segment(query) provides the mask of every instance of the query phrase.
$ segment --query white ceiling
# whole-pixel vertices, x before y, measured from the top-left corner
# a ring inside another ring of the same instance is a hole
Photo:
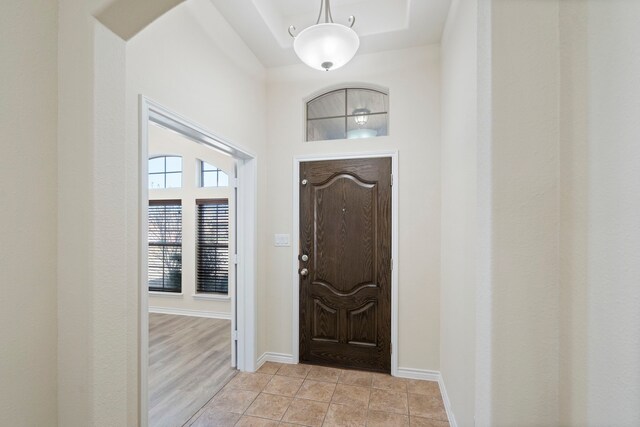
[[[331,10],[335,22],[346,24],[350,15],[354,15],[356,19],[354,29],[360,37],[361,43],[359,53],[368,53],[439,43],[451,0],[331,0]],[[316,22],[320,6],[320,0],[210,0],[255,54],[265,67],[275,67],[299,62],[293,51],[293,40],[287,32],[289,26],[294,25],[298,32]]]

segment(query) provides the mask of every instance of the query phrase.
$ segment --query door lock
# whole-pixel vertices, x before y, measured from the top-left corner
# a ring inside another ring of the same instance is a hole
[[[304,277],[306,277],[308,274],[308,269],[304,268],[303,268],[299,270],[299,274]]]
[[[307,254],[304,254],[300,255],[299,259],[303,262],[307,262],[309,260],[309,256]]]

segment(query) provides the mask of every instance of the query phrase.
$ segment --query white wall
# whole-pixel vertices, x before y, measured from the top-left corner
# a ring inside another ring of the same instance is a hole
[[[138,262],[128,256],[129,231],[124,221],[126,217],[125,187],[126,171],[124,131],[124,44],[93,20],[90,12],[95,3],[87,0],[65,0],[58,3],[59,30],[58,35],[58,228],[58,310],[58,426],[119,425],[136,419],[136,405],[130,403],[137,393],[137,322],[129,323],[126,316],[137,304],[127,296],[127,282],[121,266]]]
[[[292,162],[295,155],[362,152],[395,149],[399,150],[399,261],[399,367],[432,370],[439,370],[440,179],[440,66],[438,45],[358,56],[344,68],[330,73],[317,72],[301,64],[268,70],[268,81],[269,199],[268,204],[269,220],[268,235],[271,240],[274,233],[292,233]],[[349,82],[376,84],[389,89],[390,136],[364,140],[338,140],[323,142],[304,142],[304,98],[324,88]],[[269,310],[266,326],[259,332],[266,335],[268,351],[292,355],[294,338],[292,334],[292,257],[297,254],[295,248],[276,248],[271,245],[267,250],[269,292],[262,302]]]
[[[167,312],[224,318],[229,318],[231,314],[231,295],[197,294],[196,287],[197,214],[196,209],[196,199],[229,199],[229,226],[231,231],[235,228],[233,212],[235,208],[234,186],[201,188],[198,181],[199,161],[204,161],[222,170],[230,177],[235,176],[235,160],[231,157],[214,150],[167,129],[151,124],[149,128],[148,140],[149,146],[149,157],[165,155],[178,155],[183,159],[182,188],[156,189],[149,189],[149,200],[173,200],[180,199],[182,203],[182,290],[180,294],[168,293],[150,292],[148,303],[151,312],[156,311]],[[229,234],[229,254],[234,253],[234,233]],[[229,289],[233,290],[235,277],[232,273],[229,277]]]
[[[489,122],[490,130],[489,168],[482,167],[481,182],[489,182],[489,191],[481,193],[490,203],[490,220],[483,224],[489,237],[490,257],[484,260],[490,264],[490,281],[481,283],[482,299],[490,311],[483,311],[481,338],[477,380],[481,389],[490,394],[482,400],[490,409],[475,419],[478,425],[505,426],[520,425],[543,426],[559,425],[558,387],[559,367],[559,189],[558,178],[559,156],[559,106],[559,11],[557,2],[521,0],[498,0],[491,3],[491,46],[490,81],[491,93]]]
[[[587,295],[588,289],[588,243],[589,237],[588,214],[589,172],[587,111],[589,107],[588,72],[588,2],[580,0],[560,1],[560,75],[561,79],[560,106],[560,206],[561,210],[560,225],[560,276],[561,280],[560,297],[560,377],[559,394],[560,424],[568,426],[588,426],[587,414],[588,376],[587,369],[588,347]]]
[[[441,76],[442,88],[442,203],[441,290],[440,369],[450,402],[452,414],[459,426],[474,426],[475,370],[475,328],[477,273],[477,209],[477,140],[477,83],[478,77],[477,54],[477,2],[468,0],[453,0],[441,42],[442,68]]]
[[[20,425],[24,426],[55,425],[57,416],[56,369],[57,351],[56,284],[57,156],[57,2],[49,0],[3,1],[0,12],[0,130],[2,137],[0,160],[0,184],[2,199],[0,206],[0,269],[1,275],[0,306],[0,425]]]
[[[478,400],[476,419],[478,425],[601,425],[634,426],[640,424],[640,267],[640,227],[636,216],[640,206],[640,144],[640,54],[637,46],[640,3],[622,0],[608,2],[569,0],[556,2],[498,1],[491,4],[490,97],[489,166],[490,190],[484,194],[490,202],[490,282],[483,290],[489,297],[488,311],[482,305],[483,325],[489,325],[479,345],[482,371],[477,372],[478,389],[488,390],[488,398]]]
[[[610,2],[592,1],[588,3],[588,107],[587,120],[588,196],[587,263],[588,267],[587,314],[586,320],[588,341],[587,413],[589,425],[640,426],[640,223],[638,215],[640,211],[640,49],[638,42],[640,38],[640,3],[629,0],[615,0]]]

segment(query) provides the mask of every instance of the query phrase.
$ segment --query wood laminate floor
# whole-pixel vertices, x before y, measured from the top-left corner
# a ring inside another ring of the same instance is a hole
[[[149,423],[150,427],[177,427],[185,424],[232,378],[236,375],[237,371],[231,367],[231,328],[230,321],[224,320],[150,313],[149,318]]]

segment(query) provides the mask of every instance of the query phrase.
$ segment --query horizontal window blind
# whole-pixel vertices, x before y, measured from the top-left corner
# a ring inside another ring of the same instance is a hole
[[[197,291],[203,293],[215,293],[228,294],[229,262],[229,207],[227,199],[207,199],[197,201],[198,240],[197,257]]]
[[[148,285],[150,291],[170,292],[177,293],[181,292],[182,272],[182,208],[180,200],[154,200],[149,202],[148,231],[149,246],[148,255],[148,275],[149,281]]]

